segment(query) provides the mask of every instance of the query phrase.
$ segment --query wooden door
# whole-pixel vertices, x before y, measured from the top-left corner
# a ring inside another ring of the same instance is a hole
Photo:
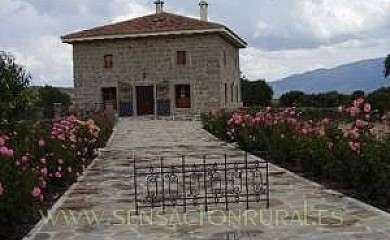
[[[153,86],[137,86],[136,88],[137,108],[137,112],[138,116],[145,115],[153,115],[154,113],[154,101],[155,103],[154,97],[154,93]]]

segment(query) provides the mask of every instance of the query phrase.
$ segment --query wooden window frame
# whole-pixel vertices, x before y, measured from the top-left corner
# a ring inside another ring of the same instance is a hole
[[[179,65],[187,65],[187,51],[177,51],[176,54],[176,64]]]
[[[225,104],[228,104],[228,85],[226,82],[224,85],[224,92]]]
[[[175,85],[175,98],[176,108],[183,109],[190,109],[191,107],[191,86],[188,84],[177,84],[179,85]]]
[[[108,69],[112,69],[113,67],[113,55],[111,54],[108,54],[104,55],[104,68]]]

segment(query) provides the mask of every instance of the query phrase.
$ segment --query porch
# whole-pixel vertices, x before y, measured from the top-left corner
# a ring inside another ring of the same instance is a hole
[[[117,112],[118,116],[122,117],[135,116],[149,116],[172,117],[180,115],[190,115],[199,114],[199,111],[196,111],[194,107],[194,100],[193,87],[189,84],[170,84],[169,82],[153,83],[144,82],[132,84],[120,82],[115,86],[101,88],[101,103],[95,104],[95,109]]]

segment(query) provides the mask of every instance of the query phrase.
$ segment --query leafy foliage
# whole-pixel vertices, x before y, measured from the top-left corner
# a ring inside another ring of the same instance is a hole
[[[291,91],[284,94],[280,97],[279,102],[280,106],[285,107],[292,106],[299,107],[303,107],[303,106],[305,102],[305,93],[301,91]]]
[[[0,111],[2,115],[0,117],[9,121],[12,121],[17,119],[20,112],[28,103],[25,98],[22,97],[22,92],[29,86],[31,78],[29,74],[26,69],[16,63],[14,58],[11,54],[1,51],[0,52]]]
[[[303,118],[304,113],[296,108],[275,109],[269,108],[258,110],[239,110],[232,113],[226,122],[226,116],[212,114],[204,119],[206,128],[217,136],[228,136],[229,141],[237,142],[242,149],[250,152],[269,151],[272,161],[282,165],[294,171],[302,172],[307,176],[319,181],[331,184],[366,201],[382,207],[390,207],[390,194],[388,182],[390,175],[390,163],[387,155],[390,151],[390,137],[378,135],[371,120],[373,116],[371,104],[360,98],[353,101],[353,105],[349,107],[339,108],[340,114],[346,114],[351,121],[340,126],[336,120],[325,118],[316,120]],[[218,124],[222,126],[214,126]]]
[[[3,125],[0,129],[0,239],[22,238],[29,226],[39,219],[38,210],[44,210],[57,200],[60,195],[81,175],[85,167],[89,165],[96,154],[95,150],[104,145],[112,131],[112,123],[107,122],[108,118],[103,114],[97,114],[92,117],[97,121],[91,119],[84,121],[72,116],[45,123],[41,122],[32,124],[24,122],[20,122],[8,125]]]
[[[386,77],[390,76],[390,54],[389,54],[386,59],[385,62],[385,77]]]
[[[371,93],[367,96],[367,98],[372,104],[374,109],[378,109],[380,111],[390,111],[390,87],[383,87]]]
[[[38,89],[38,95],[39,99],[36,105],[37,106],[42,107],[44,111],[44,116],[47,118],[52,118],[53,110],[53,104],[56,103],[61,103],[63,108],[68,108],[71,104],[71,99],[69,95],[63,92],[57,88],[50,86],[45,86]]]
[[[273,96],[273,91],[272,89],[264,80],[250,81],[244,78],[243,80],[242,78],[242,95],[244,106],[248,107],[255,106],[269,106]]]

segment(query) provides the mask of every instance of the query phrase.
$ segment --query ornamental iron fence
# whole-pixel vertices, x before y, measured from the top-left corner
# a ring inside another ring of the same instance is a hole
[[[140,209],[160,209],[164,212],[167,207],[182,207],[184,212],[189,206],[203,206],[206,212],[210,210],[213,206],[218,207],[223,206],[227,211],[232,204],[243,203],[248,210],[255,203],[260,204],[269,209],[269,156],[268,152],[255,153],[263,158],[253,158],[247,153],[236,155],[183,155],[174,157],[176,159],[174,163],[170,160],[172,157],[162,156],[158,156],[152,161],[143,159],[139,156],[134,155],[133,167],[134,171],[134,186],[136,213],[138,214]]]

